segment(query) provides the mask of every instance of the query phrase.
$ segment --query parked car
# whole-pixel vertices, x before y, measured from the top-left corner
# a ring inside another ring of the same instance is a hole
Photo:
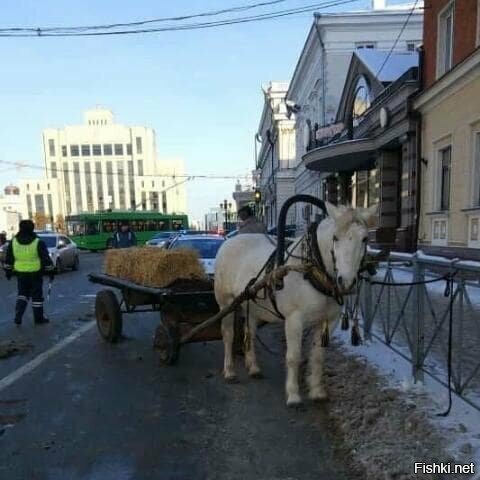
[[[150,246],[154,246],[162,248],[167,248],[169,244],[178,234],[178,232],[170,231],[163,231],[165,232],[160,232],[154,235],[151,239],[146,242],[146,245]]]
[[[79,251],[75,243],[66,236],[58,233],[38,233],[38,238],[43,241],[46,245],[55,268],[58,273],[68,268],[75,270],[79,270]]]
[[[226,234],[225,237],[227,239],[229,239],[237,235],[238,235],[239,231],[240,230],[237,229],[233,230]]]
[[[7,242],[0,246],[0,266],[3,266],[3,264],[5,261],[6,253],[9,243],[9,241],[7,241]]]
[[[222,236],[210,234],[199,234],[195,235],[181,235],[175,238],[168,247],[168,249],[179,249],[184,248],[196,250],[198,253],[201,261],[207,274],[212,277],[214,275],[216,255],[220,247],[225,240]]]
[[[286,225],[286,227],[285,231],[286,237],[295,237],[296,233],[296,225],[292,225],[294,224],[290,225]],[[277,227],[273,227],[269,229],[268,230],[268,234],[276,236],[277,234]]]

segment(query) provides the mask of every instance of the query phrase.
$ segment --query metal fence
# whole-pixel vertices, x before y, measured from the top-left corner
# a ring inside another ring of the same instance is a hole
[[[474,407],[480,410],[480,263],[426,256],[420,252],[414,254],[391,253],[387,261],[380,263],[380,268],[375,276],[361,282],[359,294],[359,306],[363,321],[364,338],[371,339],[373,335],[411,362],[414,381],[423,381],[425,372],[447,386],[450,307],[453,311],[451,337],[451,388]],[[452,275],[451,295],[447,295],[449,282],[445,279],[448,274]]]

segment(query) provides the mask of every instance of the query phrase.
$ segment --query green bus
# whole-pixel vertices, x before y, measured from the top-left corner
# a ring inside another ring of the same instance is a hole
[[[135,233],[139,245],[145,244],[149,240],[157,233],[163,231],[176,231],[188,228],[188,219],[187,215],[165,214],[147,211],[114,211],[102,213],[84,213],[65,217],[67,233],[80,249],[95,251],[107,249],[111,246],[112,238],[114,234],[120,226],[121,222],[128,221],[131,229]]]

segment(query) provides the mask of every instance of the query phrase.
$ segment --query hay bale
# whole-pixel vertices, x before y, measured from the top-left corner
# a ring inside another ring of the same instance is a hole
[[[205,272],[196,251],[187,249],[167,250],[154,247],[135,247],[135,248],[107,250],[105,257],[104,270],[106,274],[136,283],[143,286],[163,288],[180,279],[199,280],[206,280]]]

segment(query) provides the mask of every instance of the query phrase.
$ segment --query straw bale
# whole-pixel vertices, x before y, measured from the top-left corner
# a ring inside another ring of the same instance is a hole
[[[106,274],[149,287],[165,287],[180,279],[205,280],[206,276],[204,269],[199,260],[197,252],[189,249],[167,250],[154,247],[136,247],[125,249],[114,249],[106,251],[104,269]]]

